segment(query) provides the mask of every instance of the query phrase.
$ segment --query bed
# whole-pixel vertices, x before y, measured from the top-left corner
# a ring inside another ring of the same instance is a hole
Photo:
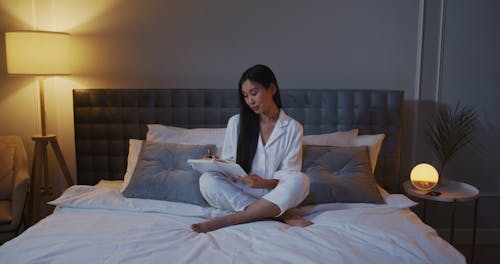
[[[232,90],[204,89],[91,89],[73,91],[78,184],[69,188],[57,199],[51,203],[57,206],[55,212],[0,248],[0,259],[6,263],[274,263],[466,263],[463,255],[437,235],[436,231],[422,222],[410,209],[415,203],[399,193],[402,180],[399,167],[401,152],[403,96],[402,91],[342,90],[282,90],[282,99],[287,113],[303,124],[305,136],[331,134],[336,131],[355,131],[361,135],[384,135],[373,174],[382,203],[348,202],[313,203],[301,206],[294,210],[315,224],[304,228],[292,227],[277,221],[259,221],[225,228],[204,234],[193,233],[189,225],[229,212],[185,202],[123,197],[122,191],[129,160],[130,139],[148,139],[148,123],[185,128],[223,128],[230,116],[238,112],[238,93]]]

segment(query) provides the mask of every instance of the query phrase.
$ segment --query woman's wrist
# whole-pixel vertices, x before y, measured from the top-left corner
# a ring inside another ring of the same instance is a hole
[[[273,189],[277,186],[278,182],[278,180],[276,179],[266,179],[266,184],[265,188],[268,189]]]

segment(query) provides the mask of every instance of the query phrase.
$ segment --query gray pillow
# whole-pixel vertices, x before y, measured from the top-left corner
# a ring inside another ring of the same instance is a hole
[[[310,193],[302,203],[302,205],[323,203],[340,202],[373,203],[385,203],[379,192],[377,187],[375,178],[372,173],[370,165],[368,147],[364,146],[358,147],[347,147],[319,146],[305,145],[303,155],[303,171],[310,177]]]
[[[138,198],[162,200],[177,202],[183,202],[207,207],[209,206],[199,191],[199,181],[200,173],[196,171],[187,163],[187,159],[196,159],[201,158],[206,154],[209,147],[214,154],[215,152],[215,145],[197,145],[144,141],[137,163],[129,184],[123,192],[123,195],[128,198]]]

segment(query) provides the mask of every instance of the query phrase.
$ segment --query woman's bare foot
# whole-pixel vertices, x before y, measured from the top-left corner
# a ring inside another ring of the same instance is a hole
[[[294,226],[305,227],[313,224],[314,223],[293,212],[289,210],[277,218],[280,220],[289,225]]]
[[[191,225],[192,232],[193,231],[199,233],[205,233],[219,229],[223,227],[228,226],[228,224],[224,224],[224,222],[222,218],[214,218],[214,219],[194,224]]]
[[[246,212],[236,212],[236,213],[214,218],[210,220],[190,225],[192,230],[192,231],[200,233],[205,233],[229,226],[246,222],[248,222],[245,216]]]
[[[246,223],[258,220],[267,218],[278,214],[280,210],[278,206],[264,199],[260,199],[246,207],[244,211],[236,212],[235,213],[219,217],[206,221],[194,224],[191,225],[191,229],[195,232],[201,233],[205,233],[219,229],[225,227],[238,224]]]

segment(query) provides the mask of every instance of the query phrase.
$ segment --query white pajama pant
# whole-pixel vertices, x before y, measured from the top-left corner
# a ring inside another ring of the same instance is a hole
[[[249,188],[239,180],[233,179],[216,172],[206,172],[201,175],[199,181],[200,191],[203,196],[210,205],[216,208],[235,211],[243,211],[249,205],[253,203],[258,199],[263,198],[277,205],[280,209],[280,215],[289,209],[298,206],[305,198],[309,192],[309,179],[307,175],[303,173],[294,171],[279,171],[274,174],[274,179],[279,180],[277,185],[273,190]]]

